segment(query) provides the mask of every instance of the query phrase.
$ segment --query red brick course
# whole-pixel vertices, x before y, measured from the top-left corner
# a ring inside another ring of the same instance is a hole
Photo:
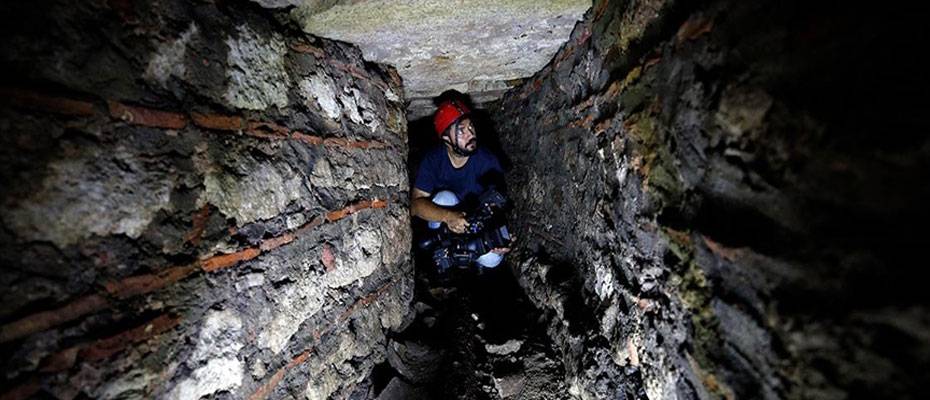
[[[74,346],[47,357],[43,362],[40,371],[45,372],[56,372],[69,369],[78,361],[97,361],[105,359],[124,350],[131,345],[142,342],[174,328],[182,322],[180,318],[164,314],[149,321],[139,326],[113,336],[95,341]]]
[[[58,309],[37,313],[23,318],[0,327],[0,344],[29,335],[33,333],[43,331],[59,324],[73,320],[85,315],[105,309],[108,305],[108,301],[105,297],[98,294],[93,294],[75,300]]]
[[[82,349],[79,353],[79,358],[95,361],[107,358],[121,351],[130,345],[142,342],[174,328],[181,323],[181,318],[165,314],[155,318],[144,324],[116,335],[97,341]]]
[[[311,221],[296,229],[295,234],[297,235],[301,235],[321,225],[326,220],[322,217],[314,217]]]
[[[326,215],[326,219],[331,222],[336,221],[364,209],[373,208],[385,208],[387,204],[386,200],[376,199],[371,200],[362,200],[354,203],[342,209],[329,212]]]
[[[367,140],[355,140],[344,138],[325,138],[296,130],[292,130],[285,126],[273,122],[261,121],[249,121],[239,116],[195,113],[191,113],[191,120],[195,126],[206,129],[230,131],[242,131],[247,135],[258,138],[272,140],[279,140],[288,138],[306,143],[310,145],[323,145],[329,147],[337,147],[353,149],[385,148],[389,146],[381,141]]]
[[[243,118],[239,116],[232,116],[212,114],[191,113],[191,119],[195,126],[207,129],[224,130],[238,131],[239,130],[244,129],[245,125]]]
[[[59,372],[69,369],[77,362],[78,354],[81,349],[79,346],[72,346],[49,356],[44,359],[39,369],[40,372]]]
[[[260,244],[260,248],[262,252],[266,252],[274,249],[283,245],[290,243],[296,239],[296,235],[292,233],[286,233],[274,238],[270,238],[265,240]]]
[[[299,131],[295,131],[291,133],[291,138],[311,145],[321,145],[324,141],[322,137],[305,134]]]
[[[254,136],[272,139],[278,139],[287,138],[291,132],[287,127],[271,122],[253,121],[249,121],[246,129],[246,133]]]
[[[744,255],[745,250],[741,248],[735,248],[727,247],[713,240],[706,236],[702,235],[701,237],[704,243],[711,252],[720,257],[728,261],[732,262]]]
[[[105,284],[103,292],[79,298],[57,309],[36,313],[0,327],[0,344],[33,334],[76,319],[91,313],[103,310],[110,306],[109,296],[119,299],[125,299],[159,290],[195,274],[198,269],[208,273],[217,271],[257,257],[261,254],[292,242],[297,236],[317,227],[326,221],[332,222],[359,211],[370,208],[387,208],[387,201],[380,199],[358,201],[342,209],[328,213],[325,218],[318,217],[305,224],[292,233],[286,233],[280,236],[264,240],[259,247],[248,248],[234,253],[218,255],[202,260],[198,263],[182,266],[171,267],[157,273],[134,276]]]
[[[608,6],[610,2],[605,0],[599,5],[595,11],[595,15],[592,21],[596,21],[603,17],[603,16],[608,8]]]
[[[0,400],[24,400],[33,398],[35,394],[37,394],[41,388],[40,382],[34,378],[28,382],[18,386],[0,395]]]
[[[93,116],[96,112],[94,105],[89,102],[61,97],[51,96],[35,92],[15,89],[2,88],[0,91],[0,100],[4,101],[19,107],[30,109],[38,111],[43,111],[72,116]]]
[[[294,367],[303,363],[309,356],[312,348],[304,351],[294,358],[284,366],[277,371],[275,373],[270,379],[250,396],[249,395],[249,400],[262,400],[268,397],[268,396],[283,378],[286,372]]]
[[[388,146],[384,143],[379,141],[355,140],[352,140],[344,138],[326,138],[322,140],[322,145],[330,147],[339,147],[352,149],[384,148]]]
[[[185,237],[185,242],[190,243],[196,246],[200,243],[201,237],[203,233],[210,215],[210,205],[205,203],[192,217],[192,229]]]
[[[199,128],[226,131],[243,131],[246,135],[262,139],[271,140],[293,139],[312,145],[351,149],[380,149],[390,147],[386,143],[375,140],[360,140],[330,137],[326,138],[301,132],[273,122],[261,121],[247,121],[243,116],[197,113],[186,114],[138,106],[132,106],[117,101],[107,100],[108,115],[130,124],[168,129],[183,129],[190,122]],[[39,93],[15,89],[0,88],[0,100],[24,108],[73,116],[92,116],[96,114],[96,109],[93,103],[69,98],[50,96]],[[339,64],[341,69],[358,74],[359,77],[366,77],[349,66]],[[196,245],[196,239],[192,238],[188,240]]]
[[[384,84],[372,78],[367,72],[359,68],[353,64],[348,64],[335,60],[329,62],[336,68],[344,72],[348,73],[356,78],[364,81],[368,81],[378,86],[383,86]]]
[[[311,54],[320,59],[324,59],[326,55],[323,49],[321,49],[306,43],[298,43],[300,42],[291,44],[290,48],[294,51],[300,53]]]
[[[679,46],[689,40],[694,40],[703,35],[713,31],[714,20],[701,15],[693,15],[680,26],[676,34],[676,46]]]
[[[390,287],[397,283],[396,279],[388,282],[364,297],[355,301],[330,324],[319,330],[312,332],[312,335],[315,339],[315,343],[309,347],[281,368],[264,384],[257,389],[249,398],[249,400],[263,400],[267,398],[284,377],[287,371],[305,362],[309,357],[316,345],[318,345],[322,338],[330,333],[337,327],[341,327],[346,320],[359,309],[366,307],[385,294]]]
[[[183,114],[127,105],[112,100],[108,102],[108,106],[111,117],[119,119],[131,124],[161,128],[174,129],[179,129],[184,128],[187,124],[188,118]]]
[[[196,272],[197,266],[193,264],[192,265],[172,267],[154,274],[150,274],[128,277],[116,282],[108,283],[104,285],[106,291],[111,295],[120,299],[124,299],[151,292],[158,290],[185,278]]]
[[[253,247],[233,253],[215,256],[201,261],[201,269],[206,272],[212,272],[238,264],[239,262],[253,259],[258,256],[261,252],[260,248]]]

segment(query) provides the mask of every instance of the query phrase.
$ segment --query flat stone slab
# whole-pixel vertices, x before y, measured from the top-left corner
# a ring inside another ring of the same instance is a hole
[[[408,100],[431,98],[448,89],[455,89],[472,95],[477,103],[493,100],[522,79],[529,77],[548,63],[561,45],[567,40],[572,29],[591,5],[591,0],[512,0],[492,2],[477,0],[339,0],[323,1],[306,0],[291,12],[306,31],[315,35],[354,43],[361,48],[367,60],[394,65],[403,78]]]

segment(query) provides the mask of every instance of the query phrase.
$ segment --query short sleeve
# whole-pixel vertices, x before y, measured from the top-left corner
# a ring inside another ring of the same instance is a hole
[[[490,151],[484,150],[481,157],[482,161],[480,172],[478,175],[477,184],[478,186],[475,190],[480,193],[485,191],[486,189],[495,188],[500,190],[505,186],[503,169],[497,157],[492,153]]]
[[[500,173],[504,172],[502,167],[498,159],[494,154],[489,152],[488,170],[492,170]]]
[[[436,187],[438,178],[437,175],[437,171],[433,157],[428,154],[420,163],[415,180],[414,187],[427,193],[432,194]]]

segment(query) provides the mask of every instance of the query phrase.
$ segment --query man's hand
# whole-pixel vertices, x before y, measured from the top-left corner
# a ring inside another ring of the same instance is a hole
[[[502,256],[510,252],[512,248],[508,247],[503,247],[505,248],[497,248],[491,249],[491,252]],[[515,242],[517,238],[515,237],[517,236],[511,236],[510,244],[511,242],[511,244]]]
[[[461,234],[465,232],[468,225],[468,223],[465,217],[465,213],[459,212],[450,211],[447,215],[443,220],[443,221],[448,227],[451,231]]]

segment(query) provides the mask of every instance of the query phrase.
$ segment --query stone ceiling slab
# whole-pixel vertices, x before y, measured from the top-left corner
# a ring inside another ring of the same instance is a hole
[[[291,12],[306,31],[316,35],[358,44],[367,60],[394,65],[403,77],[408,100],[413,104],[432,105],[426,100],[448,89],[454,89],[471,94],[477,103],[494,100],[521,79],[529,77],[549,62],[556,51],[567,39],[573,27],[591,5],[591,0],[518,0],[496,1],[466,0],[305,0]]]

